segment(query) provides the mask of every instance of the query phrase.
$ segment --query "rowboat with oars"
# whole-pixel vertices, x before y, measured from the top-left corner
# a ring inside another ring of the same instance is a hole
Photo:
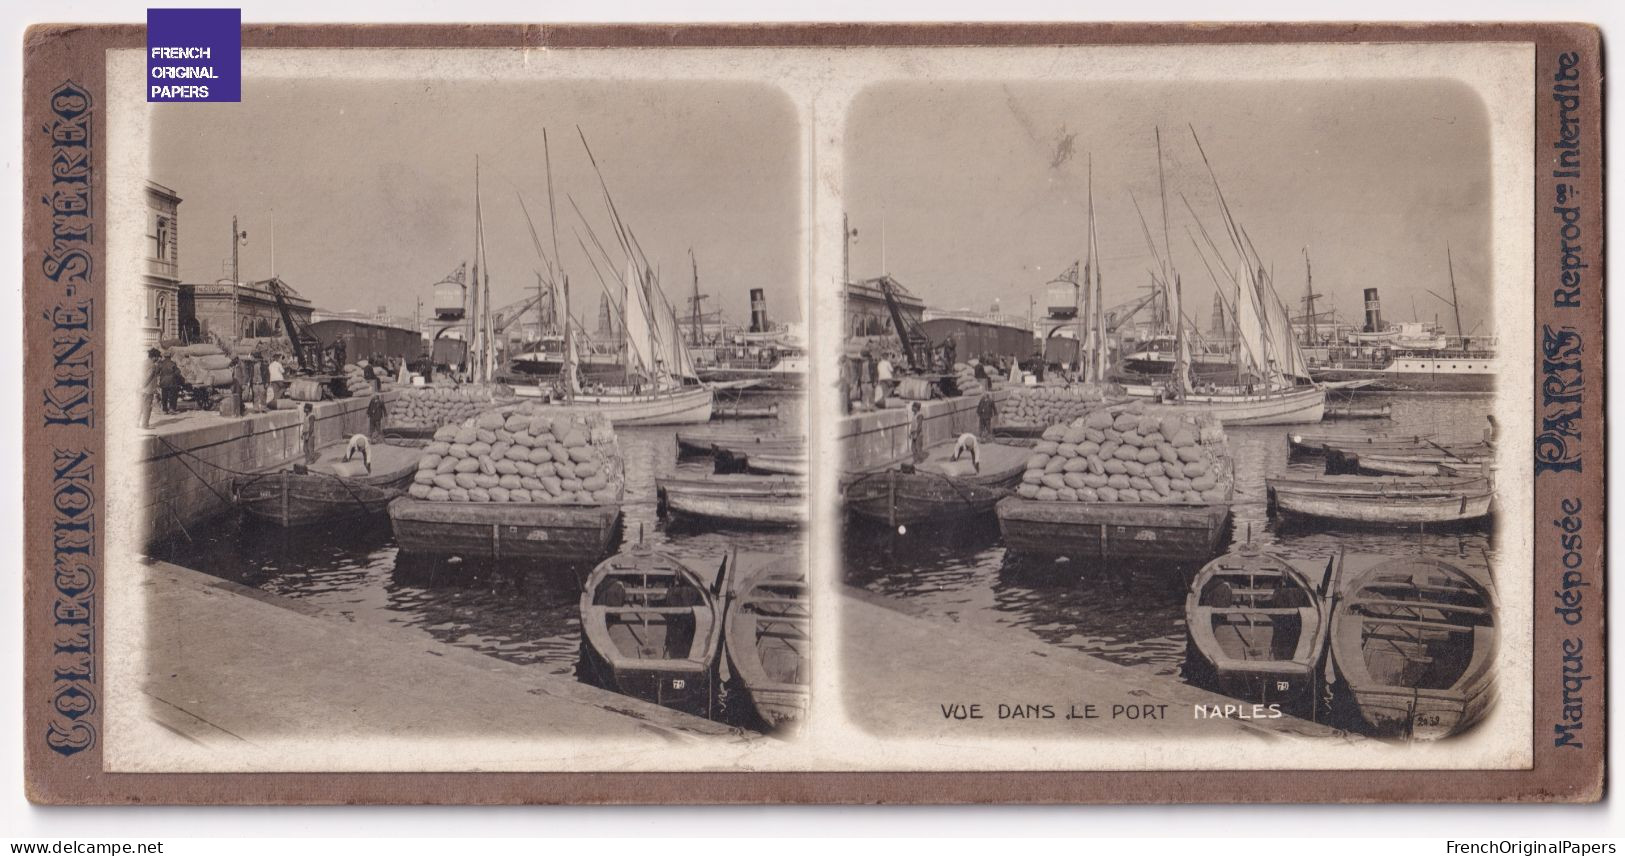
[[[1324,651],[1327,627],[1325,603],[1316,582],[1281,557],[1246,544],[1239,549],[1211,561],[1197,573],[1186,600],[1185,611],[1193,671],[1227,695],[1264,703],[1291,703],[1311,699]]]
[[[1385,419],[1391,418],[1391,404],[1385,402],[1380,404],[1361,404],[1353,402],[1345,403],[1328,403],[1324,418],[1328,420]]]
[[[317,460],[310,464],[285,465],[232,479],[232,494],[238,507],[253,517],[286,527],[340,521],[384,512],[392,501],[406,492],[415,473],[421,449],[379,442],[370,446],[370,471],[365,470],[359,459],[344,461],[348,443],[336,443],[319,450]]]
[[[1495,696],[1493,667],[1497,635],[1496,599],[1492,588],[1462,569],[1438,559],[1419,557],[1381,560],[1342,585],[1332,609],[1330,647],[1341,691],[1362,719],[1377,735],[1437,739],[1460,733],[1479,721],[1491,706]]]
[[[1270,486],[1273,507],[1280,515],[1350,526],[1390,526],[1447,525],[1479,522],[1487,518],[1493,508],[1494,488],[1488,480],[1477,480],[1466,485],[1434,493],[1390,494],[1369,491],[1332,493],[1312,489],[1306,490],[1282,484]]]
[[[656,479],[657,509],[659,514],[738,525],[766,527],[789,527],[805,525],[808,512],[807,483],[803,477],[728,474],[693,477],[660,477]]]
[[[808,711],[811,655],[811,612],[807,582],[799,558],[785,557],[760,567],[739,586],[729,605],[726,624],[725,649],[731,673],[760,718],[770,729],[782,728],[803,719]]]
[[[679,453],[689,455],[713,455],[723,452],[739,457],[755,454],[781,454],[804,453],[807,441],[802,436],[785,436],[752,432],[699,430],[701,431],[676,431],[676,441]]]
[[[1448,445],[1425,441],[1419,444],[1378,447],[1343,446],[1329,444],[1324,447],[1325,469],[1328,474],[1353,473],[1424,476],[1441,475],[1440,465],[1481,464],[1493,458],[1495,448],[1484,443]]]
[[[623,694],[705,716],[714,711],[716,696],[715,677],[723,630],[723,618],[718,593],[729,569],[727,559],[719,566],[715,580],[709,581],[679,559],[640,543],[603,561],[591,572],[580,598],[582,672],[597,683]]]
[[[1370,450],[1396,448],[1407,449],[1434,440],[1434,435],[1430,433],[1374,433],[1318,431],[1295,431],[1288,434],[1290,452],[1297,455],[1318,456],[1324,454],[1326,446],[1331,445],[1353,450]]]
[[[766,453],[749,453],[743,459],[743,467],[747,472],[768,475],[807,476],[809,472],[809,459],[804,449],[800,451],[780,454]]]
[[[1473,475],[1411,477],[1403,476],[1318,475],[1308,477],[1290,476],[1266,478],[1266,489],[1269,506],[1273,509],[1276,488],[1310,494],[1342,495],[1346,494],[1388,496],[1430,496],[1451,495],[1459,492],[1488,486],[1487,480]]]
[[[1022,479],[1031,447],[991,442],[979,444],[980,465],[974,465],[967,454],[954,461],[957,439],[927,449],[925,460],[918,463],[904,462],[874,470],[846,474],[841,480],[841,493],[846,510],[858,517],[892,526],[945,523],[992,512],[1000,499],[1007,497]]]

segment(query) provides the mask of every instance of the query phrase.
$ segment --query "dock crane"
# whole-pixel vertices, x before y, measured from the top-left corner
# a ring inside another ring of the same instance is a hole
[[[910,370],[917,372],[929,371],[929,350],[931,343],[917,322],[911,322],[903,313],[896,295],[897,284],[888,276],[882,276],[877,281],[885,300]]]
[[[271,294],[281,319],[284,331],[288,338],[300,372],[304,374],[319,374],[324,371],[321,342],[315,335],[308,324],[293,314],[290,309],[288,288],[275,276],[263,282]]]

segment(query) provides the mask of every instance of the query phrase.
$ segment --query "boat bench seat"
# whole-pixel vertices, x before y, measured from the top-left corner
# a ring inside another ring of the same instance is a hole
[[[1482,607],[1444,603],[1411,601],[1374,598],[1361,598],[1355,601],[1355,605],[1363,605],[1386,606],[1417,609],[1429,609],[1445,612],[1453,612],[1471,615],[1489,615],[1491,610]]]
[[[1420,629],[1459,634],[1469,634],[1473,633],[1473,627],[1439,622],[1400,617],[1375,616],[1367,614],[1362,614],[1358,616],[1362,622],[1369,626],[1374,625],[1378,626],[1385,625],[1399,627],[1415,627]]]
[[[1215,615],[1298,615],[1302,608],[1291,607],[1208,607]]]

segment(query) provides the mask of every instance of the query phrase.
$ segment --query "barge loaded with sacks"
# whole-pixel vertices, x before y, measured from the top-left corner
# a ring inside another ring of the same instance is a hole
[[[1230,521],[1234,476],[1226,438],[1217,420],[1169,412],[1166,408],[1134,403],[1099,408],[1067,425],[1050,426],[1030,456],[1016,496],[1000,500],[996,509],[1003,538],[1008,548],[1017,553],[1099,559],[1157,559],[1203,563],[1217,554]]]
[[[505,411],[492,410],[436,431],[434,441],[424,448],[408,495],[391,502],[389,511],[397,543],[405,552],[489,558],[546,558],[579,561],[597,560],[609,550],[621,516],[624,470],[618,442],[609,421],[599,414],[571,412],[527,402]]]

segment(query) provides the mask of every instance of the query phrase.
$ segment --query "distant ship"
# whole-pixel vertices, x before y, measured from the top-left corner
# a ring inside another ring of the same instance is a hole
[[[1501,366],[1493,343],[1459,339],[1450,341],[1444,348],[1421,350],[1364,346],[1328,349],[1324,355],[1311,355],[1309,362],[1310,377],[1319,382],[1372,381],[1365,389],[1375,391],[1436,392],[1492,392]]]

